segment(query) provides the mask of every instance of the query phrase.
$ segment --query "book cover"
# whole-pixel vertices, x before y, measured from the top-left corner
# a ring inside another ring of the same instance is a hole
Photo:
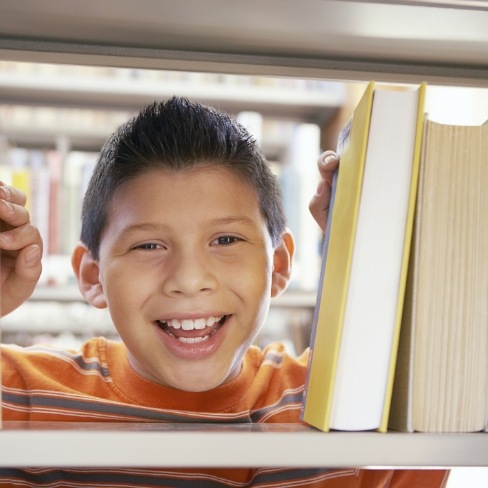
[[[350,134],[342,153],[331,225],[331,232],[314,325],[314,337],[303,419],[322,430],[386,430],[406,278],[417,183],[423,106],[425,85],[417,89],[392,89],[377,87],[372,82],[355,111],[349,128]]]
[[[347,283],[352,254],[352,248],[360,196],[374,88],[372,81],[365,92],[354,112],[353,117],[341,133],[343,141],[340,145],[348,147],[340,154],[341,160],[335,190],[333,212],[329,211],[328,232],[324,240],[326,253],[323,258],[320,282],[312,329],[312,339],[308,372],[302,417],[304,421],[324,431],[329,430],[329,426],[333,386],[341,333],[341,327],[347,291]],[[328,305],[329,301],[335,304],[334,308]]]

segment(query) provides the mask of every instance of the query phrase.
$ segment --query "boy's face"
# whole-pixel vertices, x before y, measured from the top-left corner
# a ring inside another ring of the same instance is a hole
[[[108,223],[103,233],[98,263],[93,261],[98,273],[96,300],[89,300],[97,306],[108,306],[114,323],[127,348],[131,365],[141,376],[162,384],[189,391],[204,391],[231,380],[238,375],[245,352],[253,342],[267,315],[270,297],[282,291],[289,269],[283,273],[284,264],[281,260],[291,259],[292,248],[288,254],[284,245],[275,252],[254,190],[233,173],[220,167],[211,166],[184,172],[158,170],[142,175],[125,185],[116,195],[109,206]]]

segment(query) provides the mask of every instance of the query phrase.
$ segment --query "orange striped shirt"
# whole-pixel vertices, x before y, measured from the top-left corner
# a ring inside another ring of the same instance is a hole
[[[15,346],[1,346],[3,420],[56,421],[145,422],[298,423],[308,360],[308,351],[296,359],[286,353],[283,345],[276,343],[262,349],[253,346],[246,354],[241,374],[232,381],[211,391],[195,393],[178,390],[154,383],[140,376],[130,367],[125,347],[122,343],[96,338],[89,341],[78,351],[62,350],[41,346],[26,348]],[[407,487],[437,488],[445,486],[448,472],[441,470],[418,470],[300,469],[267,468],[247,469],[179,469],[115,468],[97,469],[17,468],[0,469],[0,486],[59,486],[68,487],[91,486],[110,487],[189,486],[215,488],[235,487],[242,488],[248,487],[271,488],[300,486],[329,488],[382,487],[400,488]]]

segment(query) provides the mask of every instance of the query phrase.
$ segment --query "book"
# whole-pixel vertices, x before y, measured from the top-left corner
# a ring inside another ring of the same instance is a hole
[[[81,228],[81,211],[83,198],[88,184],[87,180],[92,174],[97,156],[96,153],[81,151],[71,151],[66,155],[63,167],[62,182],[61,241],[61,254],[69,256],[80,238]]]
[[[62,223],[61,219],[62,203],[62,180],[64,152],[57,149],[46,151],[46,159],[50,177],[49,188],[49,224],[48,247],[44,249],[47,255],[57,255],[61,254],[61,227]]]
[[[371,82],[357,106],[350,121],[341,132],[339,139],[340,162],[332,210],[329,214],[330,234],[325,236],[321,278],[313,322],[309,368],[303,403],[302,420],[321,430],[386,430],[389,410],[410,246],[418,176],[425,90],[424,84],[417,88],[380,87]]]
[[[24,192],[27,200],[25,206],[30,212],[31,196],[31,174],[28,166],[29,158],[29,152],[27,149],[19,148],[11,148],[8,155],[8,160],[11,170],[11,178],[10,183],[17,188]]]
[[[30,150],[28,170],[30,174],[31,187],[30,202],[30,215],[32,224],[38,228],[43,242],[44,249],[49,249],[50,225],[50,214],[52,210],[50,207],[50,173],[46,163],[45,151],[41,150]]]
[[[442,432],[470,432],[484,430],[486,425],[488,382],[488,220],[486,214],[488,207],[488,126],[466,126],[448,125],[426,120],[412,249],[391,413],[390,428],[403,431]]]

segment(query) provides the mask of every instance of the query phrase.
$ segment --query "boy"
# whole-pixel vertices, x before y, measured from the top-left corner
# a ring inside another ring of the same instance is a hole
[[[289,283],[294,249],[293,237],[286,228],[279,188],[258,147],[246,131],[224,114],[177,97],[162,104],[156,102],[115,132],[103,148],[83,203],[81,241],[73,251],[72,262],[81,293],[93,307],[108,308],[122,342],[111,342],[101,338],[89,340],[79,352],[3,346],[2,351],[2,395],[4,420],[94,421],[298,422],[307,364],[307,354],[292,359],[278,343],[261,350],[252,345],[267,315],[271,298],[280,294]],[[333,470],[136,470],[126,469],[109,470],[112,485],[160,486],[200,486],[321,486],[325,487],[388,486],[443,486],[444,472]],[[30,226],[22,194],[5,186],[0,188],[2,203],[0,217],[10,228],[1,233],[3,314],[14,310],[32,291],[40,272],[41,242],[37,230]],[[102,485],[109,475],[101,470],[32,470],[4,469],[0,483],[26,487],[31,482],[52,486]],[[311,207],[317,217],[328,204],[328,185],[321,186]]]

